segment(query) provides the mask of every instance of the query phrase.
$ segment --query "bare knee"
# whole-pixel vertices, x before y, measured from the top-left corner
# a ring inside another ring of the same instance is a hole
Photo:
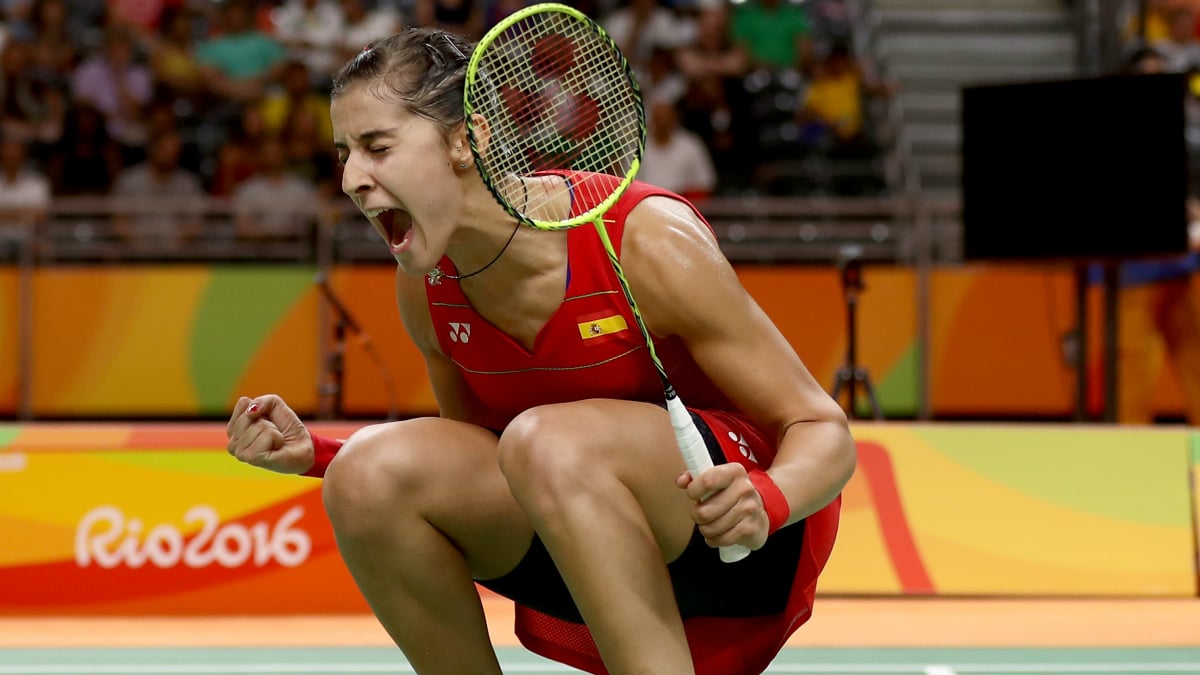
[[[526,507],[552,509],[558,498],[577,493],[584,488],[589,475],[598,469],[587,464],[587,457],[594,455],[588,447],[591,441],[578,431],[577,420],[561,410],[561,406],[542,406],[527,410],[514,419],[505,430],[499,441],[498,452],[499,465],[515,497]]]
[[[421,463],[416,458],[421,454],[406,445],[401,422],[364,428],[353,435],[339,451],[326,471],[322,492],[323,502],[331,524],[340,537],[367,537],[386,526],[387,522],[401,514],[400,509],[416,504],[416,499],[401,499],[400,495],[414,495],[422,479]]]

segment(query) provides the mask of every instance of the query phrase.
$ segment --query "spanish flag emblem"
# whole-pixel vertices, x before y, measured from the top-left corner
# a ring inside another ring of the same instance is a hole
[[[626,330],[628,326],[624,317],[618,314],[581,322],[577,324],[582,340],[588,340],[620,332]]]

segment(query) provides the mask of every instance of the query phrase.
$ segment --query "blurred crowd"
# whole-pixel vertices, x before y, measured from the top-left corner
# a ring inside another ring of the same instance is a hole
[[[1154,69],[1167,72],[1190,72],[1200,70],[1200,0],[1144,0],[1129,17],[1124,28],[1123,41],[1131,47],[1131,60],[1135,66],[1142,60],[1155,60]]]
[[[0,210],[37,213],[54,197],[117,197],[127,205],[142,200],[227,198],[241,237],[266,238],[290,229],[337,193],[340,180],[328,114],[330,74],[364,46],[407,25],[436,26],[476,38],[502,18],[525,5],[524,0],[3,0],[0,30]],[[810,156],[870,158],[879,154],[865,102],[890,90],[870,76],[855,57],[853,21],[843,0],[625,0],[583,0],[570,3],[601,22],[633,62],[645,95],[650,130],[642,178],[696,198],[722,192],[771,187],[765,167]],[[176,212],[118,220],[118,231],[152,248],[187,240],[199,225]],[[868,184],[847,191],[882,190],[881,184]]]

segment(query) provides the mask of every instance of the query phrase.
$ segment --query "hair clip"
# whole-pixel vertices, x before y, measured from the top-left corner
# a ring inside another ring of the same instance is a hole
[[[456,46],[447,33],[443,32],[441,36],[459,58],[460,60],[464,61],[468,60],[465,54]]]

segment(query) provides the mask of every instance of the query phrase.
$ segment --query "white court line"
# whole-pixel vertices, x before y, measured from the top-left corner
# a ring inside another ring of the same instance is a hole
[[[185,665],[181,664],[54,664],[0,665],[0,675],[215,675],[225,673],[264,673],[279,674],[330,673],[414,673],[412,666],[402,663],[246,663]],[[1130,663],[1041,663],[995,664],[977,663],[935,666],[860,663],[798,664],[780,664],[769,667],[766,673],[910,673],[932,675],[973,673],[1200,673],[1200,663],[1167,662],[1159,663]],[[574,673],[581,672],[559,664],[526,662],[507,663],[503,667],[510,672]]]

